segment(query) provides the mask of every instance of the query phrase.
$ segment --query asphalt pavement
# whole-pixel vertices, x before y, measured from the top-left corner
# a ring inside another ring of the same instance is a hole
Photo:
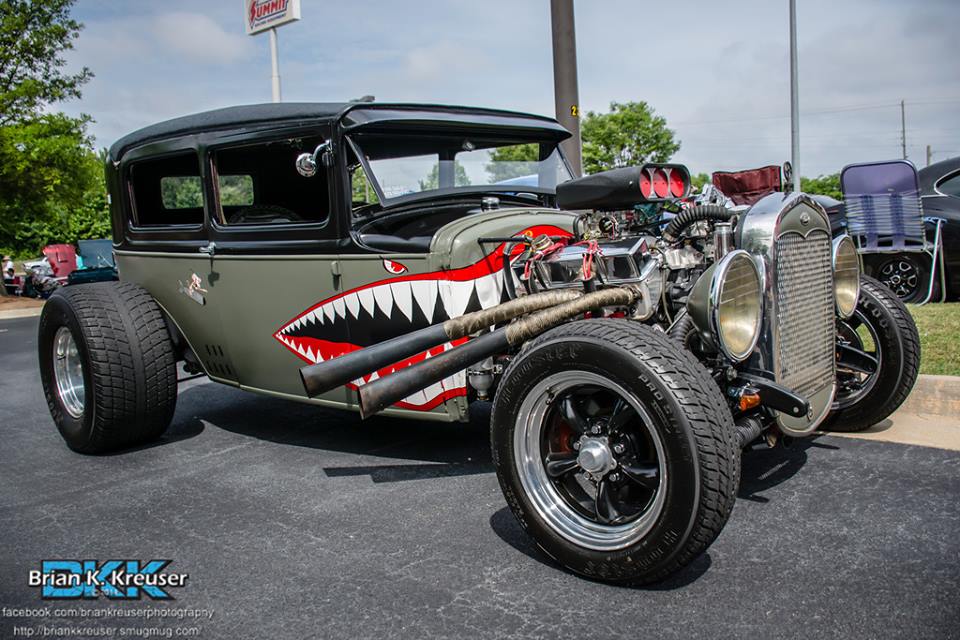
[[[960,637],[960,452],[824,435],[783,448],[745,453],[741,489],[731,520],[707,554],[664,583],[634,590],[590,582],[567,573],[537,551],[506,508],[491,466],[484,411],[468,426],[378,419],[362,422],[355,415],[248,394],[208,382],[191,381],[181,388],[175,422],[159,444],[108,456],[86,457],[67,450],[47,413],[36,366],[36,318],[0,321],[0,603],[10,609],[50,607],[28,583],[28,572],[45,559],[171,559],[170,569],[190,574],[173,602],[70,601],[87,611],[138,606],[205,608],[214,614],[198,624],[200,638],[413,637],[608,638],[779,637]],[[39,621],[0,615],[0,638],[14,637]],[[72,621],[77,626],[129,627],[130,621]]]

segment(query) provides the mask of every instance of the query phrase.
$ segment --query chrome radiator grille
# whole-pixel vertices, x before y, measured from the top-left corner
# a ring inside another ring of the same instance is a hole
[[[775,374],[778,382],[808,398],[816,392],[832,384],[834,380],[835,336],[835,319],[830,237],[826,231],[812,231],[805,239],[796,233],[785,233],[776,240],[776,282],[777,336]]]

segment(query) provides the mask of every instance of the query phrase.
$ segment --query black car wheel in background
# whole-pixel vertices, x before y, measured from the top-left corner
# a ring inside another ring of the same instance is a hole
[[[915,303],[924,301],[927,297],[930,290],[931,261],[928,255],[920,253],[897,254],[874,256],[868,256],[867,265],[867,272],[888,287],[905,303]],[[930,301],[936,301],[940,300],[940,276],[939,271],[936,276]]]

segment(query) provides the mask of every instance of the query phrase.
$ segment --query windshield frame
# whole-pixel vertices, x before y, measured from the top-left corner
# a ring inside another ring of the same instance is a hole
[[[377,176],[373,171],[368,159],[352,134],[346,134],[344,138],[365,173],[379,200],[378,206],[383,210],[415,202],[466,194],[530,194],[538,196],[556,196],[556,188],[537,187],[513,185],[471,185],[433,189],[391,197],[385,196]],[[553,145],[558,159],[572,180],[576,177],[562,149],[561,140],[542,139],[517,139],[512,143],[517,145],[533,143],[543,145]]]

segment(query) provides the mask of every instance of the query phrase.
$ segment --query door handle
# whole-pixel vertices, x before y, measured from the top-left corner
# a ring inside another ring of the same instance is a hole
[[[204,247],[200,247],[199,250],[200,253],[211,256],[211,257],[215,255],[216,250],[216,246],[215,242],[211,241]]]

